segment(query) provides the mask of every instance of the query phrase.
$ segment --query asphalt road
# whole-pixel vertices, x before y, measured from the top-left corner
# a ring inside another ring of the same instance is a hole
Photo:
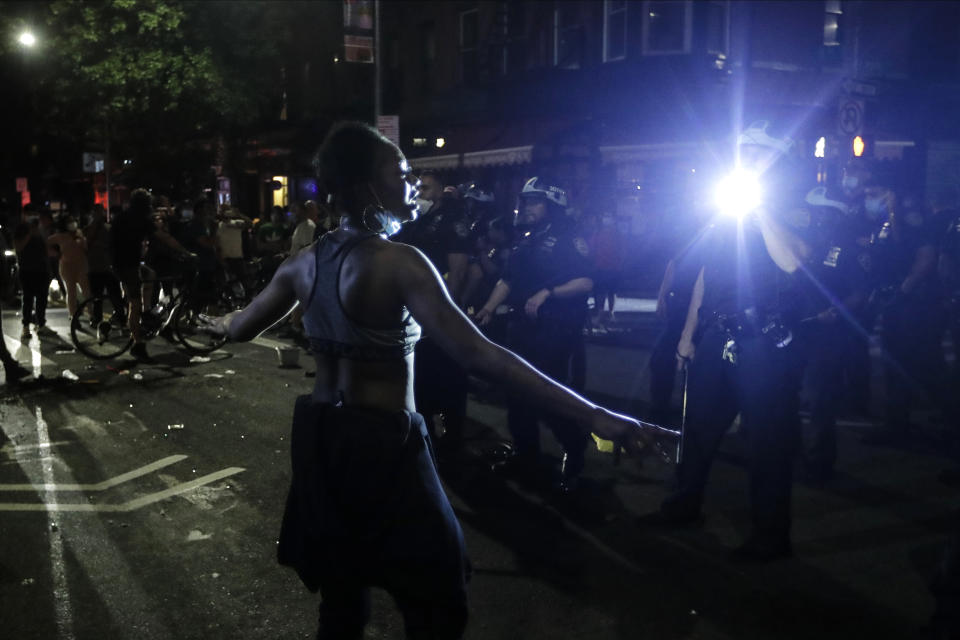
[[[18,319],[8,310],[2,319],[8,347],[39,376],[16,390],[0,388],[0,637],[14,639],[311,638],[315,632],[317,597],[304,589],[293,572],[275,563],[276,540],[289,477],[288,435],[294,397],[309,391],[311,362],[298,369],[280,369],[271,336],[256,344],[234,345],[199,361],[159,339],[149,345],[158,362],[142,366],[127,358],[108,363],[87,361],[59,337],[49,336],[20,345]],[[441,463],[441,472],[464,530],[473,566],[468,639],[557,638],[623,639],[914,638],[934,605],[926,587],[956,508],[956,491],[936,482],[936,474],[951,464],[936,447],[937,424],[927,425],[931,437],[900,448],[866,448],[856,437],[871,425],[846,422],[840,432],[840,474],[832,486],[813,488],[796,485],[794,558],[755,568],[730,563],[726,553],[741,540],[750,518],[737,434],[730,434],[712,475],[703,528],[675,531],[644,530],[635,517],[655,509],[668,490],[672,469],[655,462],[613,464],[611,455],[591,450],[587,474],[593,481],[588,492],[566,499],[545,488],[521,486],[488,473],[484,457],[505,434],[503,405],[495,392],[481,391],[471,397],[468,455]],[[588,350],[588,394],[624,409],[643,406],[646,350],[594,344]],[[401,620],[387,595],[376,591],[367,638],[402,638]],[[65,337],[65,312],[54,308],[49,323]]]

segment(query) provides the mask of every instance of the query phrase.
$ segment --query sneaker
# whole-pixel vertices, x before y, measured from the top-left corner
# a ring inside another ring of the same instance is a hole
[[[6,379],[7,384],[13,384],[17,382],[21,379],[30,375],[31,371],[14,361],[4,366]]]
[[[28,325],[24,325],[22,331],[22,332],[20,337],[21,341],[28,341],[32,338],[32,334],[30,330]]]
[[[152,362],[153,360],[148,354],[145,343],[140,342],[133,345],[130,350],[130,354],[134,356],[138,361],[145,362]]]

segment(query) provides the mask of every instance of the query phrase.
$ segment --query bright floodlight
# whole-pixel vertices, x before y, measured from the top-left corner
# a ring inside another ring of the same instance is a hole
[[[18,42],[24,46],[31,47],[35,45],[36,41],[35,36],[31,32],[27,31],[20,34],[18,38]]]
[[[739,168],[719,182],[716,189],[715,200],[717,206],[722,214],[738,217],[742,217],[760,205],[762,193],[759,181],[755,173]]]

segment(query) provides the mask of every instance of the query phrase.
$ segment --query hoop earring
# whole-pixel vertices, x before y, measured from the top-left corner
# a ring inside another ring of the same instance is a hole
[[[384,233],[386,230],[381,218],[379,221],[379,227],[375,228],[370,225],[367,219],[369,215],[373,215],[376,219],[377,214],[382,214],[386,211],[380,206],[371,204],[366,207],[363,212],[361,218],[361,223],[367,230],[377,234]]]

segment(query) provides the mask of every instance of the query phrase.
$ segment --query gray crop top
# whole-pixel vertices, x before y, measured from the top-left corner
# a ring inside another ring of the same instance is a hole
[[[339,234],[327,233],[316,242],[314,247],[316,264],[314,285],[305,307],[303,318],[304,331],[314,352],[356,360],[387,360],[405,357],[412,352],[421,335],[420,326],[406,308],[399,326],[385,329],[369,327],[350,317],[342,305],[339,282],[343,264],[349,252],[362,242],[377,235],[373,233],[353,237],[344,240]]]

